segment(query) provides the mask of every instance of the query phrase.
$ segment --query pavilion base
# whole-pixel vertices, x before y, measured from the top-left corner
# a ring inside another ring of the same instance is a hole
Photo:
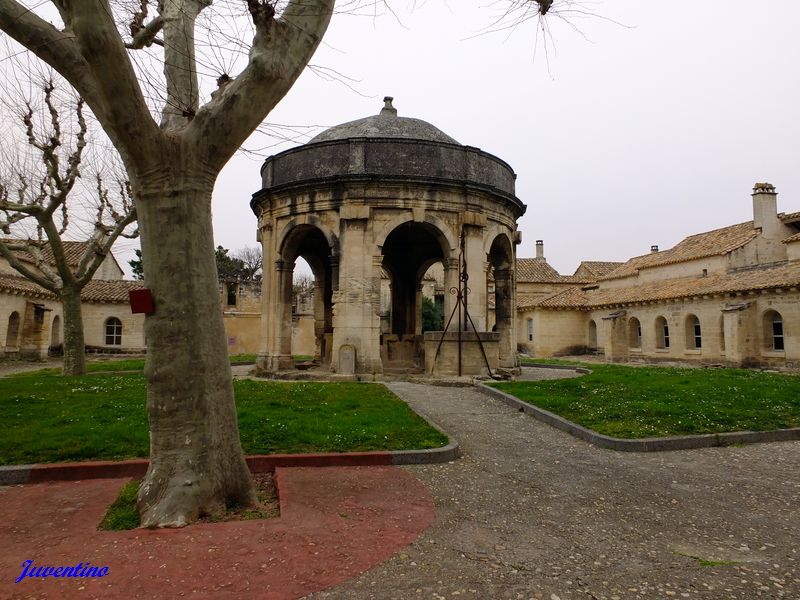
[[[490,376],[489,367],[493,372],[499,365],[499,355],[500,333],[494,332],[463,332],[449,332],[426,332],[424,336],[425,358],[425,373],[432,376]],[[460,373],[459,370],[459,345],[460,349]],[[437,358],[437,347],[439,351]]]

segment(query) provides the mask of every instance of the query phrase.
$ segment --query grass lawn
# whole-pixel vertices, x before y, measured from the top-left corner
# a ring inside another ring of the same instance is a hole
[[[552,412],[599,433],[620,438],[637,438],[751,430],[758,431],[800,427],[800,376],[759,372],[741,369],[701,369],[623,366],[619,365],[582,364],[593,371],[590,375],[571,379],[530,382],[495,383],[491,385],[524,401]]]
[[[0,439],[0,465],[89,460],[113,460],[148,456],[149,446],[144,377],[138,374],[73,377],[36,373],[0,379],[0,421],[4,427]],[[411,449],[439,447],[447,443],[447,438],[431,427],[382,385],[359,383],[290,383],[243,380],[235,382],[240,434],[246,454],[294,453]]]

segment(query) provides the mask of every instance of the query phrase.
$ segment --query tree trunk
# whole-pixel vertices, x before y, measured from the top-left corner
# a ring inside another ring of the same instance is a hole
[[[161,171],[139,178],[135,190],[141,239],[145,284],[154,293],[155,313],[145,318],[145,330],[148,343],[146,368],[148,411],[150,426],[150,466],[139,492],[138,505],[144,527],[181,527],[205,515],[236,505],[253,505],[256,501],[252,479],[244,459],[239,437],[230,365],[218,288],[210,205],[215,175],[200,173],[176,156]]]
[[[80,289],[66,287],[62,290],[61,299],[63,315],[63,363],[62,374],[68,376],[85,375],[86,371],[85,346],[80,295]]]

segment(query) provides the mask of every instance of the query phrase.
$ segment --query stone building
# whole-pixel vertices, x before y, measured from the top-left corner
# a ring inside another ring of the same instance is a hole
[[[609,361],[646,360],[678,360],[742,366],[758,365],[792,368],[800,367],[800,213],[778,213],[776,189],[769,184],[756,184],[753,190],[753,220],[688,237],[669,250],[660,250],[655,246],[647,253],[606,271],[603,265],[594,281],[577,283],[539,295],[518,294],[518,322],[517,340],[520,348],[539,357],[595,350],[603,353]],[[574,276],[583,277],[590,273],[593,263],[585,263],[587,270]]]
[[[469,279],[468,307],[478,333],[462,332],[461,338],[476,343],[463,345],[465,370],[483,372],[478,337],[492,366],[514,366],[516,359],[514,332],[514,256],[518,237],[516,222],[526,209],[514,193],[515,174],[505,162],[476,148],[461,145],[428,122],[398,116],[389,97],[380,114],[327,129],[305,145],[268,158],[262,168],[262,189],[254,195],[251,205],[257,216],[265,266],[259,368],[267,373],[291,368],[291,277],[298,257],[304,258],[315,274],[314,312],[315,356],[333,372],[347,374],[423,369],[433,373],[453,372],[453,334],[446,334],[438,361],[433,360],[442,335],[422,334],[420,317],[423,276],[433,264],[441,263],[444,289],[458,288],[462,231]],[[390,307],[382,328],[381,281],[383,272],[389,275]],[[488,272],[494,273],[495,333],[488,330],[489,299]],[[444,314],[451,314],[457,297],[448,293],[443,295]]]
[[[17,274],[5,258],[0,257],[0,357],[46,358],[49,350],[59,350],[63,337],[63,318],[61,304],[53,294]],[[140,352],[144,350],[143,316],[131,314],[128,299],[128,289],[142,287],[140,282],[123,281],[123,271],[112,255],[108,255],[82,293],[84,333],[87,350],[91,352]],[[86,250],[86,242],[65,242],[66,258],[71,267],[76,268],[79,260]],[[35,269],[33,258],[23,253],[17,253],[17,258]],[[47,260],[48,253],[45,247],[44,253]]]
[[[261,281],[249,281],[220,281],[219,288],[223,312],[223,320],[226,332],[228,349],[229,354],[255,354],[259,346],[259,333],[261,298]]]

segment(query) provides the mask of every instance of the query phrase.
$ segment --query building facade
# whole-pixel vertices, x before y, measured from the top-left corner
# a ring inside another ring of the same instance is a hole
[[[0,257],[0,355],[7,358],[25,358],[40,359],[60,350],[63,338],[63,317],[61,304],[55,295],[17,274],[5,258]],[[132,315],[128,301],[128,290],[142,287],[141,282],[123,281],[123,271],[112,255],[108,255],[81,293],[85,341],[88,352],[143,352],[145,347],[143,328],[143,315]],[[78,262],[86,250],[86,242],[64,242],[66,258],[72,268],[77,268]],[[19,253],[16,257],[35,269],[33,258]]]
[[[773,186],[759,183],[752,189],[753,220],[689,237],[667,251],[654,247],[649,254],[636,257],[601,274],[594,279],[535,297],[518,295],[519,349],[543,357],[594,351],[603,353],[608,361],[657,360],[687,361],[736,366],[769,366],[792,369],[800,367],[800,213],[777,213],[777,195]]]

